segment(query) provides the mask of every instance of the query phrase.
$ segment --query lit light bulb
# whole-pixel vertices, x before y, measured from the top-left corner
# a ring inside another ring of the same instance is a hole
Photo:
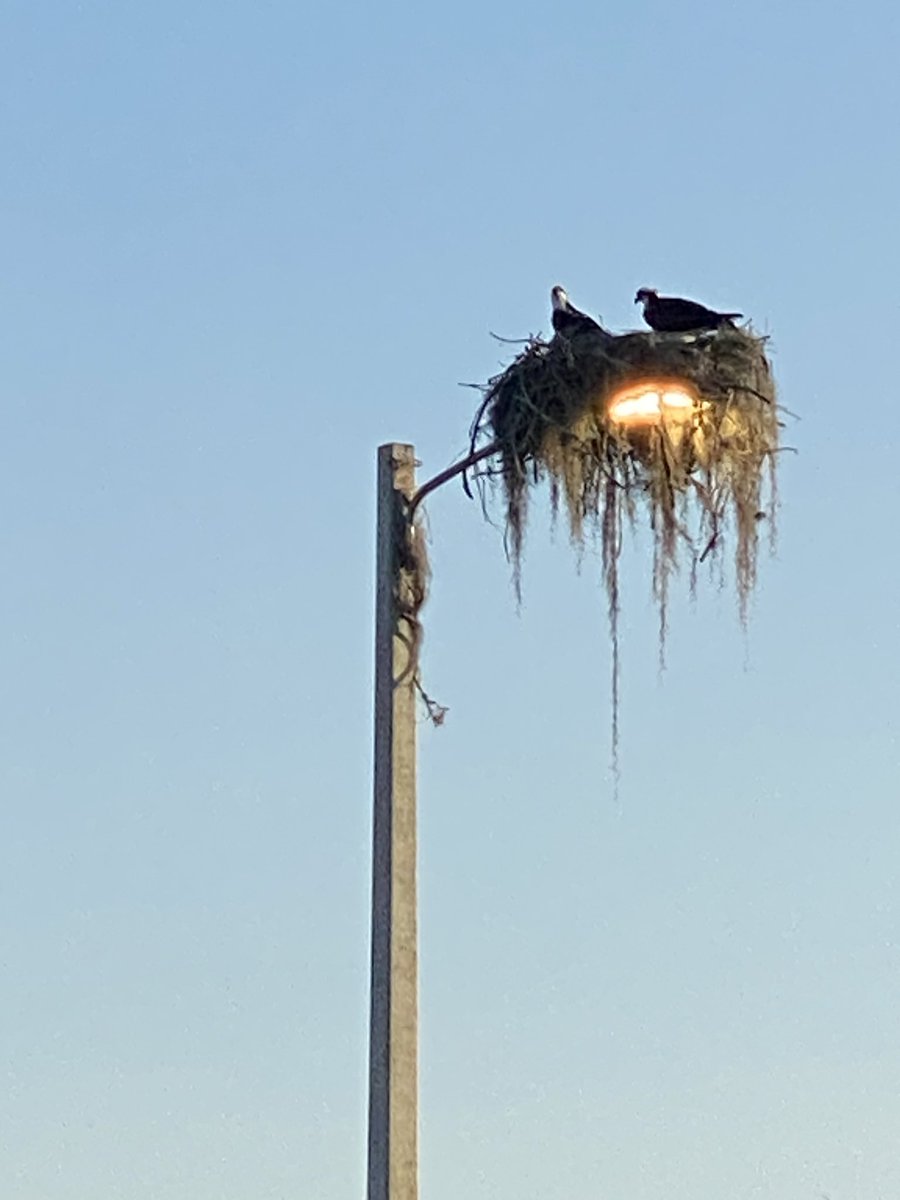
[[[614,395],[608,406],[608,415],[611,420],[620,424],[651,424],[659,422],[664,416],[683,419],[692,413],[696,402],[694,394],[685,386],[648,382],[630,385]]]

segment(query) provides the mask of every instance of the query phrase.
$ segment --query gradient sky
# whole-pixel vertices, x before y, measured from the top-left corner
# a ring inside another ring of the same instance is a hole
[[[363,1195],[369,878],[374,460],[378,442],[414,441],[425,478],[462,451],[477,396],[457,385],[493,375],[511,351],[489,337],[546,332],[552,283],[617,329],[634,325],[640,284],[743,310],[770,335],[788,424],[779,556],[764,561],[748,638],[741,636],[732,595],[704,587],[693,609],[676,587],[667,674],[658,679],[647,548],[641,542],[624,562],[621,801],[613,802],[609,769],[609,645],[596,564],[582,568],[535,504],[519,615],[500,538],[454,483],[429,502],[434,583],[426,618],[425,682],[450,711],[445,728],[421,732],[422,1197],[441,1200],[894,1200],[900,1193],[900,810],[896,327],[900,197],[900,11],[894,3],[496,4],[84,3],[6,1],[0,10],[2,432],[0,438],[0,783],[2,793],[0,1191],[5,1200],[356,1200]]]

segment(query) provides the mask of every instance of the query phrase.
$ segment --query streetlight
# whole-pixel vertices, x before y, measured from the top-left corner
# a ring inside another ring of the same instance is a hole
[[[679,506],[698,496],[701,535],[711,532],[700,562],[717,549],[721,524],[731,515],[736,526],[735,570],[742,620],[755,577],[757,512],[763,464],[774,462],[778,438],[774,390],[762,339],[734,328],[706,338],[637,333],[617,337],[599,329],[571,340],[557,335],[550,344],[533,340],[503,374],[491,380],[473,426],[471,454],[416,489],[414,446],[389,442],[378,449],[376,583],[373,846],[367,1200],[418,1200],[417,935],[416,882],[416,699],[424,695],[419,678],[420,608],[424,600],[427,565],[417,508],[430,491],[490,457],[506,498],[507,544],[517,573],[530,485],[549,478],[555,498],[564,497],[576,542],[587,522],[600,530],[613,652],[613,759],[616,763],[618,560],[623,511],[632,519],[639,503],[645,504],[654,538],[654,592],[660,605],[660,639],[664,637],[667,585],[680,539],[687,537]],[[702,486],[691,477],[695,464],[705,473]],[[476,450],[479,437],[489,442]]]

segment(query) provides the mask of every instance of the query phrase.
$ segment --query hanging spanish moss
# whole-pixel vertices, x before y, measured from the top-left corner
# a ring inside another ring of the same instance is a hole
[[[740,621],[745,626],[757,574],[760,523],[765,520],[772,549],[776,536],[778,424],[773,377],[765,353],[765,338],[725,324],[718,331],[699,334],[630,333],[617,337],[598,327],[580,329],[570,337],[556,336],[548,343],[533,339],[504,372],[489,381],[472,429],[472,452],[487,438],[493,449],[483,479],[500,483],[505,507],[506,540],[517,594],[521,595],[521,566],[532,486],[547,481],[554,513],[564,507],[573,543],[581,553],[589,543],[599,544],[612,647],[613,767],[618,772],[619,615],[621,610],[619,566],[625,528],[645,524],[652,535],[652,592],[657,606],[660,665],[664,665],[670,586],[683,561],[690,563],[690,590],[696,589],[699,564],[708,563],[724,583],[727,558],[731,560]]]

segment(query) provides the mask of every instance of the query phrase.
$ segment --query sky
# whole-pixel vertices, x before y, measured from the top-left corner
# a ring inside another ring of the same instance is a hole
[[[541,497],[534,502],[518,611],[500,534],[453,483],[428,500],[433,576],[423,666],[428,690],[450,710],[444,728],[420,727],[421,1189],[437,1200],[895,1200],[900,1191],[900,800],[896,384],[899,10],[888,2],[682,6],[661,3],[297,4],[281,0],[132,4],[6,2],[0,9],[0,362],[0,797],[0,1070],[0,1193],[8,1200],[352,1200],[364,1191],[375,455],[380,442],[413,442],[424,480],[463,452],[477,393],[515,349],[494,339],[548,332],[552,284],[617,330],[636,326],[638,285],[741,310],[769,335],[786,423],[778,554],[764,559],[746,637],[731,592],[675,581],[667,672],[659,677],[646,540],[623,559],[621,789],[615,801],[609,767],[609,643],[597,562],[578,564]]]

